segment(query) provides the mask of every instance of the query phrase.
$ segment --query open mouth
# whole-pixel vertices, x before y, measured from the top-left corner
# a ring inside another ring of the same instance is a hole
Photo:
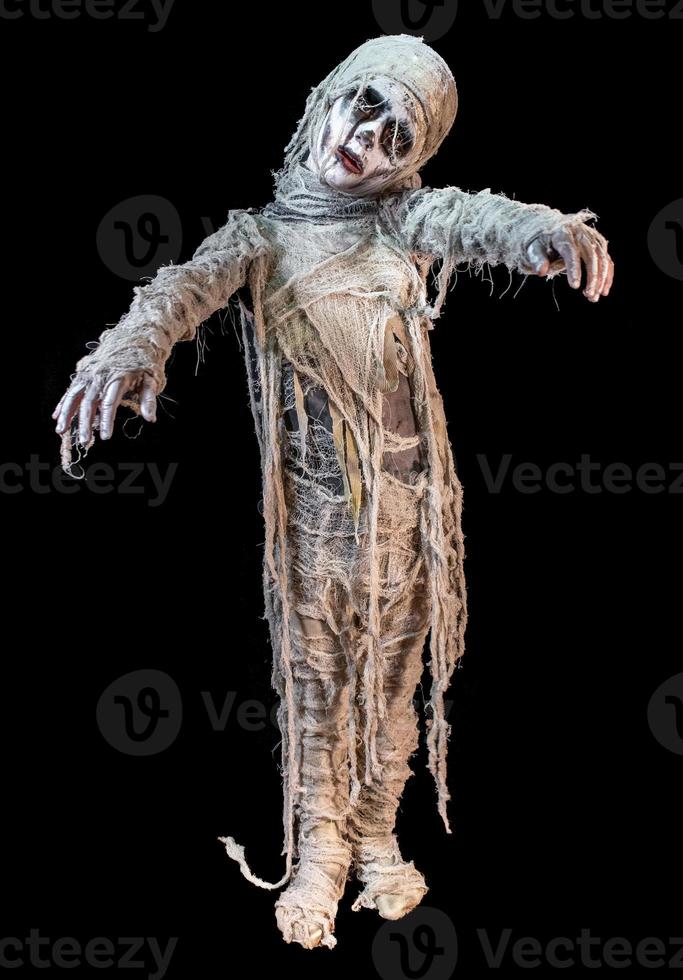
[[[337,157],[348,171],[357,174],[361,174],[363,171],[363,166],[361,160],[352,151],[345,147],[339,146],[336,152]]]

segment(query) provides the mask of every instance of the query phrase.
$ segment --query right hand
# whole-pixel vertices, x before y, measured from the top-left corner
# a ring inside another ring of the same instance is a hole
[[[74,416],[79,412],[78,441],[82,446],[89,446],[92,438],[93,426],[99,411],[99,437],[104,440],[111,437],[116,411],[127,392],[140,389],[140,412],[147,421],[156,422],[156,401],[157,393],[155,381],[146,371],[140,370],[121,374],[110,380],[103,379],[101,375],[84,372],[78,372],[52,414],[52,418],[57,420],[56,431],[60,435],[69,430]]]
[[[612,285],[614,274],[614,263],[608,252],[608,242],[594,227],[582,223],[574,225],[561,225],[554,231],[540,234],[529,244],[527,252],[536,274],[543,277],[547,276],[553,264],[562,260],[571,287],[575,289],[580,288],[582,277],[582,261],[586,269],[586,284],[582,294],[592,302],[597,302],[601,296],[607,296]]]

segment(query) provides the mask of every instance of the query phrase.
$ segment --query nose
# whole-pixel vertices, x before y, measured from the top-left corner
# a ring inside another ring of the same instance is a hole
[[[376,135],[374,126],[371,124],[367,124],[364,126],[359,128],[356,135],[358,140],[366,150],[371,150],[375,144]]]

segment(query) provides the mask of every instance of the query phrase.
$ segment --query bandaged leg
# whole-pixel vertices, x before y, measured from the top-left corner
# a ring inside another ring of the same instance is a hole
[[[419,732],[413,699],[422,671],[422,655],[425,633],[421,631],[415,636],[400,642],[386,645],[386,683],[388,716],[378,735],[377,748],[384,771],[381,780],[372,786],[363,785],[358,805],[349,818],[349,839],[352,843],[356,876],[365,887],[352,906],[355,911],[363,907],[376,908],[384,918],[399,919],[417,905],[428,890],[423,876],[411,862],[403,861],[394,831],[399,803],[407,780],[412,773],[408,760],[418,746]]]
[[[363,785],[357,806],[351,812],[348,823],[349,839],[352,843],[355,874],[364,887],[353,905],[354,911],[364,907],[377,909],[386,919],[397,919],[407,914],[419,903],[428,889],[423,876],[412,863],[404,861],[395,835],[397,811],[406,782],[412,773],[409,762],[419,743],[418,715],[413,700],[423,669],[423,651],[428,630],[430,605],[419,558],[410,565],[403,548],[410,547],[410,536],[390,533],[383,556],[383,586],[382,639],[384,686],[387,703],[387,716],[378,730],[377,751],[383,770],[382,777],[371,785]],[[409,498],[403,490],[399,495],[406,503],[404,515],[410,512]]]
[[[323,621],[292,612],[293,630],[292,670],[297,691],[297,729],[300,735],[302,795],[297,805],[299,860],[292,880],[275,904],[277,924],[286,942],[297,942],[308,949],[323,945],[331,948],[337,943],[333,933],[338,903],[344,891],[352,858],[351,848],[345,836],[349,797],[347,715],[348,686],[344,655],[338,639]]]

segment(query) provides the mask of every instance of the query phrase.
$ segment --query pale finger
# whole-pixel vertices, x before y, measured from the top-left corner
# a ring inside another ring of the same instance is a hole
[[[610,270],[610,261],[606,242],[602,236],[598,236],[598,246],[601,263],[601,275],[598,287],[598,297],[604,295],[604,291]]]
[[[59,415],[67,397],[71,394],[74,388],[77,383],[75,374],[71,376],[70,384],[59,400],[52,414],[52,418],[56,419]]]
[[[65,400],[56,429],[60,434],[66,430],[77,410],[87,385],[86,381],[79,382],[65,394]]]
[[[602,294],[603,290],[609,271],[609,265],[607,249],[607,244],[603,236],[595,228],[588,228],[587,233],[598,259],[598,274],[595,288],[592,300],[597,302]]]
[[[82,445],[87,446],[90,442],[92,434],[92,426],[100,395],[100,384],[93,381],[80,406],[79,419],[79,440]]]
[[[581,281],[581,269],[580,254],[574,239],[563,230],[554,236],[552,242],[553,246],[563,259],[569,283],[572,288],[579,288]]]
[[[105,390],[105,394],[100,411],[101,418],[100,425],[100,438],[104,440],[110,438],[112,433],[114,420],[117,408],[121,401],[129,383],[126,378],[120,378],[111,382]]]
[[[62,406],[66,398],[67,393],[63,394],[52,413],[51,417],[55,420],[59,416]]]
[[[599,295],[606,296],[609,292],[613,278],[614,270],[614,265],[608,250],[608,240],[594,229],[594,232],[600,253],[602,264],[602,274],[599,286]]]
[[[143,383],[140,402],[141,413],[146,420],[152,422],[156,422],[156,385],[153,378],[147,376]]]
[[[600,266],[599,255],[594,243],[589,236],[584,234],[580,236],[580,243],[583,259],[586,266],[586,285],[584,291],[584,295],[592,302],[596,302],[599,297],[598,290]]]
[[[547,255],[544,247],[540,239],[535,239],[527,249],[527,253],[536,274],[540,276],[546,275],[550,266],[550,262]]]

